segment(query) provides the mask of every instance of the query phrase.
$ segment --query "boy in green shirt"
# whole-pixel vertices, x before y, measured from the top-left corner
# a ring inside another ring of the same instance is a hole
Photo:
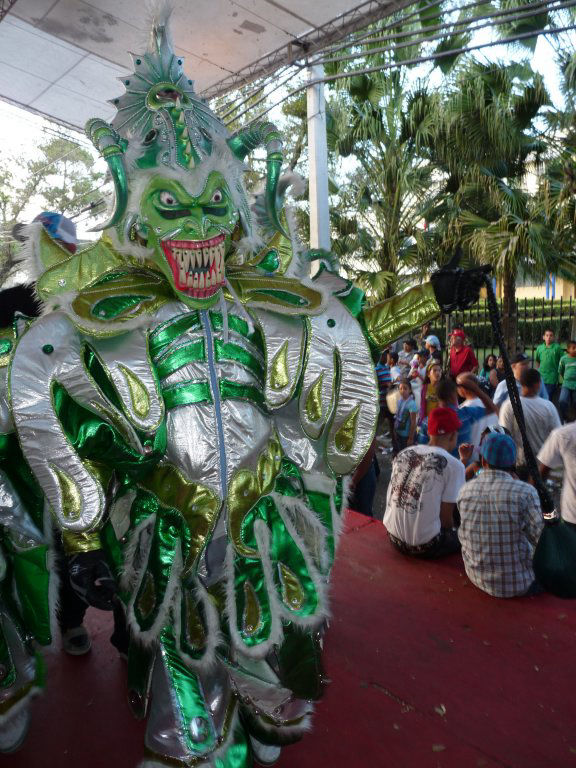
[[[563,377],[558,406],[562,420],[565,424],[568,419],[568,414],[570,407],[576,405],[576,340],[570,340],[567,345],[567,354],[561,358],[558,368],[559,375]]]
[[[554,337],[554,332],[551,328],[546,328],[543,335],[544,343],[539,345],[536,350],[535,357],[536,365],[539,369],[542,380],[545,385],[550,400],[552,401],[558,388],[558,367],[561,359],[565,352],[561,345],[555,342]]]

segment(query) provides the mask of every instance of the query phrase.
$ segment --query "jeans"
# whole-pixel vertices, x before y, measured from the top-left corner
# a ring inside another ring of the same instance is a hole
[[[434,559],[453,554],[460,551],[461,547],[457,532],[453,529],[448,529],[442,528],[440,533],[436,537],[426,544],[419,546],[411,546],[389,534],[390,541],[396,550],[405,555],[422,559]]]
[[[566,424],[570,408],[576,407],[576,390],[568,389],[567,387],[561,386],[558,404],[558,407],[562,421]]]
[[[553,402],[555,396],[557,392],[558,387],[558,383],[550,384],[545,383],[545,385],[548,395],[550,401]]]

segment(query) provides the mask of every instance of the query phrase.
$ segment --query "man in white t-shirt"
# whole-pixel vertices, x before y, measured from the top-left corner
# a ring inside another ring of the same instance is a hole
[[[537,454],[551,432],[561,425],[557,409],[549,400],[545,400],[539,396],[542,382],[540,373],[535,369],[528,368],[523,370],[520,377],[521,391],[521,399],[528,440],[535,454]],[[513,412],[509,398],[502,406],[499,413],[499,421],[509,432],[516,445],[517,451],[517,466],[525,465],[526,461],[520,431]]]
[[[552,469],[564,466],[564,479],[561,498],[561,515],[565,522],[576,525],[576,422],[554,429],[540,450],[537,457],[539,462],[541,475],[546,478]]]
[[[431,412],[428,421],[429,444],[408,447],[399,453],[393,463],[391,479],[388,488],[386,509],[383,521],[393,546],[403,554],[423,558],[434,558],[460,551],[460,546],[454,524],[453,515],[458,494],[465,481],[464,465],[450,453],[456,446],[461,422],[456,412],[451,408],[438,407]]]

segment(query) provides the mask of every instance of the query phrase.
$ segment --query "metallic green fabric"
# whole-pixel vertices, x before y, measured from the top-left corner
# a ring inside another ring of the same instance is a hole
[[[156,620],[163,605],[177,549],[181,548],[181,540],[183,536],[183,521],[181,516],[176,510],[167,510],[163,508],[156,516],[145,576],[136,595],[134,613],[141,630],[146,631],[150,629]]]
[[[228,316],[228,325],[229,329],[237,333],[252,342],[257,344],[258,348],[261,348],[260,335],[258,331],[250,332],[248,324],[245,320],[231,313]],[[210,319],[213,331],[221,331],[223,327],[223,321],[221,313],[213,311],[210,314]]]
[[[0,621],[0,665],[4,671],[4,675],[0,680],[0,689],[4,688],[8,688],[13,685],[16,679],[16,671],[5,635],[3,629],[2,623]]]
[[[185,314],[160,326],[150,333],[150,341],[149,345],[150,351],[153,356],[157,356],[162,350],[166,346],[174,341],[184,334],[188,330],[195,330],[200,329],[201,325],[198,312],[194,311]]]
[[[216,338],[214,342],[215,356],[217,361],[234,361],[239,363],[255,374],[260,383],[263,384],[264,380],[264,370],[262,365],[255,356],[251,354],[244,348],[232,342],[224,343]]]
[[[272,617],[269,597],[263,568],[260,560],[235,556],[234,563],[234,589],[236,598],[237,618],[237,629],[244,643],[249,647],[255,646],[267,641],[270,636],[272,625]]]
[[[147,295],[133,295],[131,296],[114,296],[100,300],[93,305],[91,309],[91,314],[99,318],[108,319],[113,319],[128,312],[128,310],[136,307],[145,301],[151,298]]]
[[[262,392],[256,387],[241,384],[226,380],[219,380],[219,388],[222,399],[234,399],[247,400],[252,402],[264,411],[265,409],[265,401]]]
[[[164,453],[166,445],[166,430],[164,424],[157,430],[150,445],[150,452],[142,455],[129,446],[116,428],[100,419],[97,415],[75,402],[61,385],[55,383],[53,387],[53,401],[56,413],[68,439],[80,457],[94,460],[113,467],[118,471],[138,475],[150,470]]]
[[[306,616],[314,614],[318,605],[318,597],[316,588],[310,575],[301,551],[286,527],[273,499],[268,495],[259,500],[245,516],[242,522],[241,540],[252,550],[259,551],[254,529],[255,522],[259,519],[265,522],[270,531],[269,557],[272,563],[277,565],[273,570],[274,583],[279,598],[295,615]],[[286,566],[294,576],[298,584],[301,597],[297,597],[293,589],[288,592],[286,583],[281,573],[280,565]],[[239,571],[244,566],[239,563]],[[289,593],[292,597],[286,600]]]
[[[386,300],[372,307],[364,307],[363,312],[357,319],[363,323],[369,341],[376,349],[383,349],[393,340],[439,315],[441,311],[435,297],[432,285],[428,283],[411,289],[400,295]]]
[[[216,745],[216,737],[210,712],[206,707],[200,684],[197,677],[184,662],[178,652],[173,634],[168,628],[161,633],[161,652],[167,668],[174,695],[178,704],[177,709],[181,717],[181,734],[188,749],[199,756],[213,751]],[[198,718],[202,719],[196,722],[203,724],[202,741],[194,741],[191,734],[190,727],[191,722]]]
[[[169,352],[156,363],[156,370],[158,375],[161,379],[165,378],[189,363],[195,361],[203,361],[206,359],[204,338],[199,340],[185,344]]]
[[[24,551],[18,551],[12,550],[11,556],[13,567],[13,572],[22,618],[26,627],[34,636],[39,644],[48,645],[52,642],[48,596],[50,576],[47,566],[48,547],[40,546]]]
[[[213,403],[209,382],[205,381],[195,381],[176,384],[162,390],[166,409],[170,409],[179,406],[201,403]]]
[[[322,523],[327,533],[326,542],[330,558],[329,570],[333,564],[335,553],[335,544],[330,497],[322,492],[312,491],[307,490],[306,494],[309,506],[312,508],[319,519]]]
[[[129,647],[128,658],[128,672],[127,677],[129,705],[134,716],[138,719],[142,719],[146,716],[149,697],[153,666],[157,650],[156,645],[149,646],[136,642],[132,642]]]

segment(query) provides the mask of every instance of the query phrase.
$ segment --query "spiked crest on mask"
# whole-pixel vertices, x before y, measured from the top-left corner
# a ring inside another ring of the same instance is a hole
[[[85,132],[108,164],[115,188],[115,206],[110,218],[100,229],[108,230],[113,244],[121,253],[144,260],[163,273],[179,296],[191,306],[208,306],[214,302],[225,281],[225,263],[237,240],[254,241],[254,223],[243,182],[244,160],[255,148],[265,146],[267,154],[266,188],[264,196],[267,218],[275,231],[286,234],[279,219],[278,185],[282,160],[282,142],[274,124],[262,122],[231,136],[223,123],[194,91],[194,84],[182,71],[183,60],[175,55],[166,20],[154,24],[148,49],[143,55],[132,54],[134,73],[121,79],[126,93],[111,101],[118,111],[111,125],[100,119],[89,120]]]

